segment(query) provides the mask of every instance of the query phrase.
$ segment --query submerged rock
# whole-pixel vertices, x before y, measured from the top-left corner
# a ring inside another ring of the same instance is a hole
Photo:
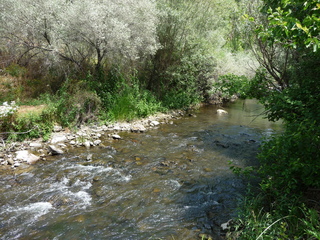
[[[217,109],[217,114],[221,115],[226,114],[228,114],[228,112],[222,109]]]

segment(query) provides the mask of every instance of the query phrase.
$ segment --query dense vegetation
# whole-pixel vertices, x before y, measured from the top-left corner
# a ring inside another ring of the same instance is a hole
[[[202,101],[210,101],[214,94],[226,99],[233,95],[257,98],[265,107],[269,121],[284,120],[284,131],[265,141],[259,154],[260,166],[251,174],[259,180],[259,188],[254,187],[243,202],[239,220],[235,221],[235,231],[229,234],[230,239],[320,239],[319,203],[320,197],[320,129],[319,125],[320,113],[318,106],[320,95],[318,80],[320,73],[320,40],[319,36],[320,22],[320,4],[318,0],[295,1],[291,0],[265,0],[261,1],[233,0],[199,0],[195,1],[161,0],[118,1],[114,0],[54,1],[30,0],[18,1],[2,0],[0,16],[0,102],[14,101],[18,104],[45,104],[42,111],[28,115],[17,115],[15,105],[6,104],[0,108],[0,132],[26,132],[22,135],[6,134],[11,139],[30,137],[47,137],[55,123],[71,127],[90,122],[102,122],[118,120],[128,120],[175,108],[183,108]],[[243,173],[248,174],[248,168]]]
[[[120,3],[114,0],[94,1],[13,1],[1,0],[0,25],[0,81],[1,87],[0,102],[14,101],[18,104],[47,104],[51,116],[36,117],[49,119],[65,126],[78,126],[84,123],[96,121],[130,120],[137,117],[143,117],[158,111],[188,107],[202,101],[208,101],[212,91],[212,84],[218,76],[227,73],[251,75],[246,67],[250,54],[244,50],[235,24],[241,16],[244,4],[233,0],[223,1],[219,0],[179,1],[166,0],[156,1],[147,0],[133,1],[127,0]],[[30,131],[29,119],[13,117],[14,124],[2,126],[1,132]],[[47,135],[46,130],[37,123],[32,135]],[[28,133],[18,137],[28,137]]]
[[[274,136],[263,144],[259,155],[260,165],[256,172],[260,180],[258,197],[256,191],[244,201],[243,213],[236,227],[238,231],[229,238],[242,239],[320,239],[320,223],[319,219],[320,203],[320,181],[319,177],[320,169],[320,129],[319,125],[320,117],[318,105],[320,94],[319,88],[320,64],[319,38],[320,20],[320,5],[318,1],[276,1],[264,0],[261,10],[262,14],[259,19],[250,18],[256,32],[256,44],[254,49],[261,66],[247,88],[247,94],[257,98],[264,104],[269,121],[284,120],[284,132]]]

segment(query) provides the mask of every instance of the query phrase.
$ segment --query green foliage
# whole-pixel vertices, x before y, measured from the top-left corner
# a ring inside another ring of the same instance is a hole
[[[160,102],[147,90],[140,87],[135,78],[130,85],[124,82],[119,82],[117,86],[117,93],[112,96],[112,100],[110,105],[108,108],[108,117],[112,120],[131,120],[135,118],[144,117],[155,113],[164,110]]]
[[[261,35],[264,39],[274,41],[280,42],[286,46],[292,48],[311,48],[315,53],[320,46],[319,33],[320,25],[320,21],[319,17],[320,13],[320,4],[318,0],[297,1],[289,0],[283,0],[276,3],[271,1],[265,1],[266,5],[263,11],[267,12],[270,26],[267,30],[261,33]]]
[[[174,90],[167,90],[161,98],[163,106],[164,106],[169,109],[181,109],[200,102],[201,99],[199,95],[195,93],[192,89],[183,90],[176,89],[178,90],[172,89]]]
[[[299,123],[290,124],[282,135],[276,136],[263,144],[261,152],[259,156],[261,163],[260,173],[263,177],[262,186],[263,189],[275,197],[285,194],[299,193],[307,187],[320,187],[320,181],[318,177],[320,169],[320,163],[316,160],[320,159],[320,155],[319,151],[320,145],[320,128],[317,121],[306,120]]]
[[[20,65],[13,63],[11,64],[7,67],[5,68],[5,72],[9,74],[14,77],[21,77],[26,74],[26,68],[20,66]]]
[[[107,119],[112,121],[119,120],[131,120],[135,118],[144,117],[166,109],[162,107],[161,102],[149,91],[141,85],[138,78],[134,75],[126,77],[115,67],[106,75],[102,72],[97,76],[88,75],[86,82],[90,85],[90,89],[95,92],[100,99]]]
[[[50,109],[48,109],[43,111],[39,114],[40,113],[28,113],[16,118],[12,123],[13,131],[17,132],[17,134],[10,134],[9,139],[16,141],[16,140],[21,141],[25,139],[30,139],[42,137],[44,140],[48,140],[52,131],[53,127],[53,123],[52,119],[54,118],[54,112]]]
[[[214,85],[217,91],[221,92],[223,98],[230,98],[234,95],[236,95],[240,97],[241,98],[245,98],[248,96],[249,86],[250,83],[248,78],[245,76],[239,76],[232,74],[227,74],[229,75],[224,75],[220,76],[218,80]]]
[[[294,197],[289,199],[287,198],[285,203],[281,204],[278,203],[266,204],[266,198],[264,193],[251,195],[249,192],[248,196],[241,201],[241,206],[239,209],[239,217],[233,225],[234,231],[227,234],[227,239],[231,240],[264,239],[279,239],[283,240],[292,239],[318,239],[320,231],[319,226],[319,218],[318,214],[315,210],[307,208],[296,199]]]
[[[91,121],[96,120],[101,107],[101,101],[95,92],[90,91],[88,85],[86,81],[72,81],[68,80],[64,85],[58,92],[58,100],[56,104],[58,118],[63,126],[78,126],[82,124]]]

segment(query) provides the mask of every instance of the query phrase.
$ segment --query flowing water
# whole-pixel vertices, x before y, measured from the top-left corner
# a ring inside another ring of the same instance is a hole
[[[234,216],[236,212],[236,202],[245,189],[245,184],[230,172],[230,165],[245,166],[256,163],[255,156],[262,137],[270,135],[274,131],[280,128],[280,124],[271,123],[261,117],[254,116],[264,110],[253,100],[239,101],[224,108],[230,113],[226,115],[217,115],[215,106],[205,106],[195,112],[196,117],[192,116],[173,121],[173,124],[161,125],[158,129],[150,130],[145,133],[120,133],[122,140],[105,139],[103,147],[92,148],[88,150],[81,148],[72,149],[66,154],[32,166],[26,172],[1,172],[0,179],[0,239],[112,239],[138,239],[199,239],[199,233],[207,233],[212,235],[214,239],[219,239],[220,231],[219,226]],[[89,153],[92,154],[92,161],[88,162],[86,158]]]

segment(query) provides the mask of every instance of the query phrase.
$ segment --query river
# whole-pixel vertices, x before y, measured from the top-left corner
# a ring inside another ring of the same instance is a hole
[[[43,161],[31,166],[28,170],[20,173],[11,172],[1,173],[0,178],[0,239],[62,239],[94,239],[127,240],[154,239],[183,240],[199,239],[199,233],[208,233],[215,239],[220,239],[220,225],[235,216],[237,201],[245,191],[245,184],[230,171],[230,164],[241,167],[256,163],[256,154],[263,138],[280,129],[280,124],[269,122],[258,114],[263,112],[263,108],[253,100],[240,100],[223,107],[230,113],[225,115],[217,115],[215,106],[205,106],[193,112],[192,116],[176,120],[171,124],[165,124],[156,129],[150,130],[145,133],[120,132],[122,140],[113,140],[105,139],[104,146],[89,149],[79,148],[72,149],[66,154]],[[87,154],[92,154],[92,161],[86,161]]]

